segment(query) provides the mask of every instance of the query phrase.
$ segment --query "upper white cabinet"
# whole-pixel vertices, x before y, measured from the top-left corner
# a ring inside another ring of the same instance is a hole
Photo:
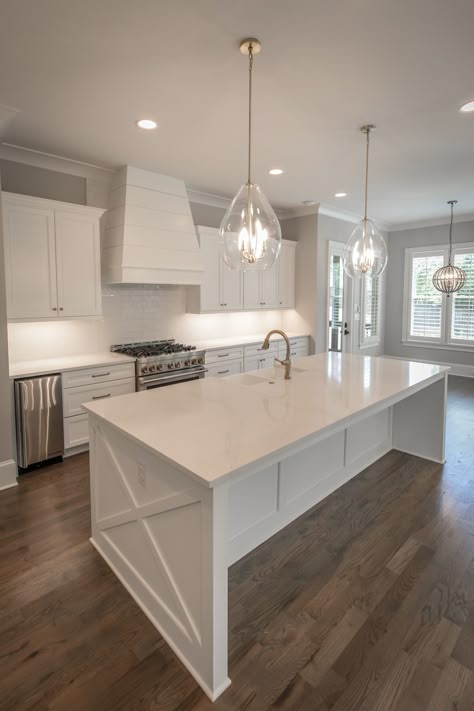
[[[276,264],[271,269],[264,271],[258,271],[246,270],[244,273],[244,307],[248,310],[275,308],[279,308],[278,287],[278,263],[281,257],[281,254]]]
[[[202,286],[190,288],[188,292],[188,310],[195,312],[214,312],[285,308],[295,307],[295,251],[297,243],[283,240],[280,254],[275,266],[266,271],[241,271],[229,269],[223,260],[223,243],[216,228],[197,227],[204,270]]]
[[[96,316],[101,314],[100,255],[100,234],[99,221],[103,211],[99,209],[2,192],[2,199],[8,319],[44,319]]]
[[[229,269],[223,260],[223,241],[219,236],[219,232],[216,228],[197,227],[203,266],[203,283],[198,287],[190,287],[188,298],[188,310],[202,312],[234,311],[243,309],[243,283],[242,272]]]

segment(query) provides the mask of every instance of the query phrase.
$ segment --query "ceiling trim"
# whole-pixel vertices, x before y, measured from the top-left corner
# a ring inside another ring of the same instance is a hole
[[[189,201],[194,203],[227,209],[231,202],[230,198],[223,196],[207,193],[191,186],[186,186],[186,189]]]
[[[88,163],[18,145],[5,142],[0,142],[0,158],[11,161],[25,164],[91,179],[95,179],[110,180],[111,175],[116,171],[114,169]]]
[[[450,220],[446,217],[441,218],[437,218],[410,222],[391,225],[389,228],[389,233],[394,232],[410,230],[436,226],[449,225]],[[474,222],[474,213],[467,213],[463,215],[454,215],[454,223]]]

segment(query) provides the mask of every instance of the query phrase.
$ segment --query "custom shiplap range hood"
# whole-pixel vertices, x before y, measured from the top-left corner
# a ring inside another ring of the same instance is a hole
[[[106,283],[151,284],[200,284],[202,280],[202,259],[184,182],[178,179],[129,166],[125,166],[116,173],[112,185],[110,207],[105,216],[105,226],[102,257],[103,277]]]

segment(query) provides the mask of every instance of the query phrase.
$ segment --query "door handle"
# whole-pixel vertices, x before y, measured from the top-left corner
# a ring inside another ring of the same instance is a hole
[[[344,322],[344,326],[343,335],[349,335],[350,333],[350,331],[348,329],[348,323],[346,322]]]

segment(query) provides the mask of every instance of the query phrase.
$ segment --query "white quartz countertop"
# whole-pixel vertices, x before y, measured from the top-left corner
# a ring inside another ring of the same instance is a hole
[[[175,464],[208,486],[212,486],[230,475],[287,448],[297,442],[325,430],[381,403],[390,404],[441,377],[450,368],[410,361],[332,353],[326,353],[293,360],[293,379],[283,380],[283,369],[279,366],[225,378],[203,379],[86,404],[86,409],[125,433],[143,446]]]
[[[136,360],[125,355],[109,352],[101,352],[75,356],[61,357],[10,363],[9,371],[11,379],[40,375],[53,372],[64,372],[72,370],[97,366],[106,366],[118,364],[125,362],[133,362]]]
[[[230,337],[218,339],[212,339],[200,341],[192,344],[199,350],[213,350],[223,348],[237,347],[243,345],[259,344],[263,342],[267,334],[264,333],[260,335],[247,336],[241,337]],[[290,339],[295,338],[302,338],[307,336],[307,334],[288,332],[287,334]],[[272,342],[284,339],[276,334],[271,337]]]

